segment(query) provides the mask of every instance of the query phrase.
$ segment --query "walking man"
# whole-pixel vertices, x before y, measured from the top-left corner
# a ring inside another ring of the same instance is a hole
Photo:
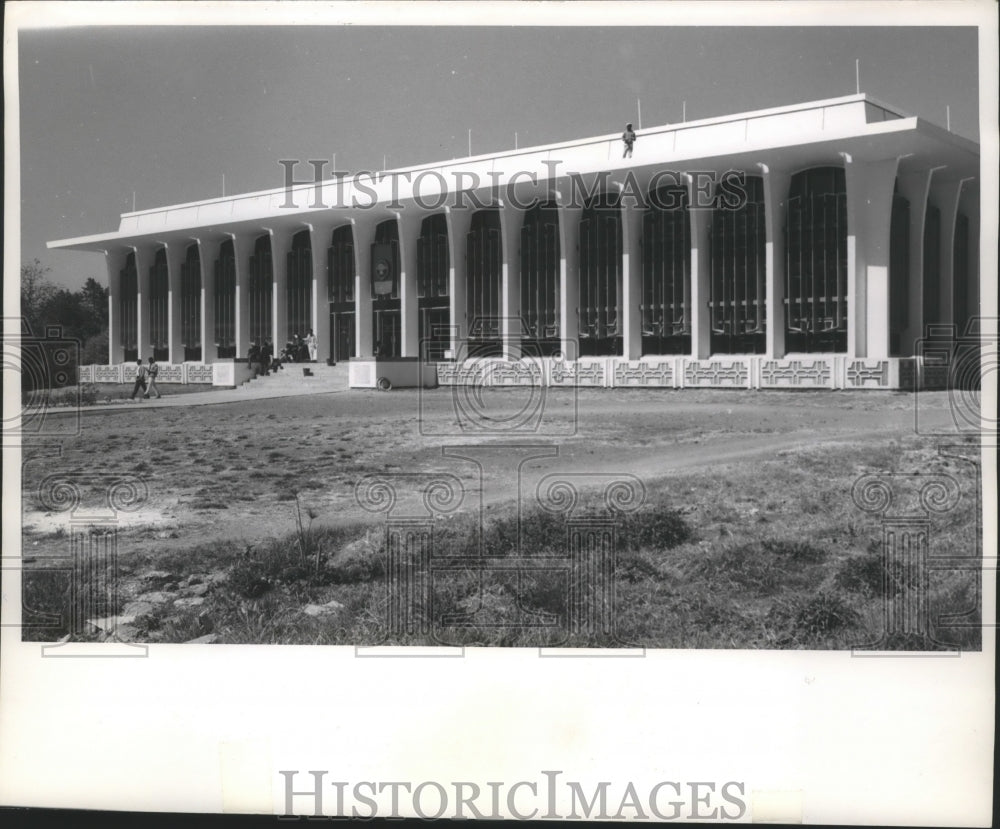
[[[141,359],[137,359],[136,370],[136,379],[130,399],[134,401],[138,392],[140,401],[146,396],[146,384],[147,370]]]
[[[632,156],[633,145],[636,140],[636,133],[634,132],[632,123],[627,123],[622,138],[624,146],[623,158],[627,157],[631,158]]]
[[[158,365],[155,363],[153,355],[148,358],[149,364],[147,369],[148,379],[148,388],[145,394],[145,398],[149,398],[151,394],[154,394],[158,400],[161,396],[156,386],[156,380],[158,373]]]

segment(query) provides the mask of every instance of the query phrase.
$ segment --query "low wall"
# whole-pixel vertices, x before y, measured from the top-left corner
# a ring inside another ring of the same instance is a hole
[[[494,358],[463,362],[442,362],[437,364],[437,381],[442,386],[470,384],[489,386],[537,385],[575,387],[624,388],[629,387],[751,389],[859,389],[906,390],[942,388],[947,385],[947,367],[933,365],[924,366],[921,358],[863,359],[837,355],[789,355],[779,359],[757,356],[719,356],[700,360],[687,357],[652,356],[634,360],[619,357],[581,358],[571,361],[555,358],[515,361]]]
[[[167,363],[157,363],[158,368],[157,385],[179,384],[205,384],[210,383],[215,386],[234,387],[247,381],[250,377],[249,366],[244,362],[225,361],[210,364],[198,363],[171,364]],[[135,381],[136,363],[125,363],[112,365],[90,365],[78,367],[78,383],[120,383],[131,384]]]
[[[349,362],[349,387],[354,388],[382,388],[386,382],[392,388],[435,388],[438,384],[438,372],[435,363],[428,363],[416,358],[352,358]]]

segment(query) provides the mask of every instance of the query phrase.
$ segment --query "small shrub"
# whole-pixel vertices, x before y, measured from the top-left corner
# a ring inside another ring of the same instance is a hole
[[[674,548],[690,540],[694,534],[692,528],[682,515],[675,510],[663,507],[639,510],[639,513],[627,514],[620,519],[622,544],[632,550],[647,548],[662,550]]]
[[[273,588],[273,582],[266,573],[262,562],[254,558],[247,558],[236,561],[230,568],[228,574],[228,581],[234,591],[241,597],[250,599],[260,597]]]

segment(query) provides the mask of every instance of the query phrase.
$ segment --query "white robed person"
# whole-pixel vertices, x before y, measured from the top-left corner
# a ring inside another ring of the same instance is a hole
[[[312,329],[310,329],[308,335],[305,340],[308,350],[310,362],[317,362],[317,339]]]

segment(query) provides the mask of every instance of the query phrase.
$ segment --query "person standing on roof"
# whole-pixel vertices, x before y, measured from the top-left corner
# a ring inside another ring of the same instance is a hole
[[[634,132],[632,123],[627,123],[622,138],[624,146],[623,158],[632,156],[633,145],[636,140],[636,133]]]

